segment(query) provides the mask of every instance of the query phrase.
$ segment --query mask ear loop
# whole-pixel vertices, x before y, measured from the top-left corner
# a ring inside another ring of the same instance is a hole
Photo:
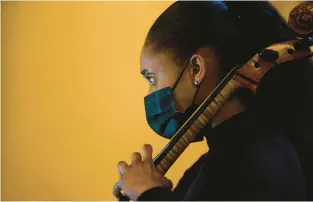
[[[189,61],[187,61],[182,72],[180,74],[174,85],[172,89],[174,91],[183,74],[187,68],[187,67],[189,63]],[[195,104],[195,100],[200,89],[200,85],[196,85],[196,89],[197,88],[193,99],[192,104],[193,105]]]
[[[197,88],[192,102],[192,105],[196,104],[195,103],[196,98],[200,89],[200,84],[195,86],[197,87],[195,88]]]
[[[182,72],[180,74],[174,85],[172,89],[174,92],[174,90],[176,87],[183,74],[187,68],[187,67],[189,63],[189,61],[187,61]]]

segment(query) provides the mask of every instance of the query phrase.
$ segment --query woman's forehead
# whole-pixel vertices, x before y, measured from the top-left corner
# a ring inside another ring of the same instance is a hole
[[[140,61],[140,71],[146,70],[156,72],[156,71],[161,72],[167,71],[170,70],[176,70],[177,68],[177,66],[170,55],[162,52],[158,53],[147,50],[141,52]]]

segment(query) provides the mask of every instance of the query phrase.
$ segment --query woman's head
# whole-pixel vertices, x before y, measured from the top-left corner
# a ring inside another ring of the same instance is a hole
[[[149,94],[156,92],[167,87],[173,88],[175,111],[184,112],[188,107],[195,103],[199,103],[204,100],[232,67],[246,63],[254,54],[266,47],[276,42],[294,39],[295,37],[283,19],[269,2],[233,2],[211,1],[193,2],[177,1],[170,6],[166,11],[162,13],[149,30],[144,45],[142,49],[140,61],[141,65],[141,73],[150,81],[150,87]]]
[[[220,80],[234,66],[243,64],[248,61],[251,57],[263,48],[276,42],[288,40],[294,37],[283,19],[269,2],[230,2],[214,1],[192,2],[178,1],[171,5],[166,11],[162,13],[149,30],[142,50],[141,59],[141,70],[145,70],[144,73],[150,73],[148,78],[151,83],[150,93],[165,87],[173,87],[173,86],[186,64],[188,65],[174,91],[175,99],[177,107],[180,111],[184,111],[191,103],[195,94],[196,88],[195,82],[199,83],[201,87],[197,100],[201,101],[205,96],[204,94],[208,95]]]

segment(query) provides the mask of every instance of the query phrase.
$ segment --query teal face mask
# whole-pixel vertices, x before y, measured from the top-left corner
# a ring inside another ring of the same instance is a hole
[[[149,95],[144,98],[146,114],[146,118],[148,123],[153,130],[158,134],[166,138],[170,139],[177,130],[180,125],[179,120],[181,113],[177,111],[174,105],[174,100],[173,93],[172,89],[168,87],[157,91]]]
[[[192,105],[183,113],[177,111],[174,104],[174,96],[173,92],[177,84],[184,72],[188,64],[188,62],[182,72],[175,83],[173,89],[169,87],[161,89],[150,94],[145,97],[144,99],[146,115],[146,118],[149,125],[156,133],[165,138],[171,139],[175,133],[197,108],[197,106],[193,104],[196,96],[199,89],[199,85],[194,97]],[[198,138],[194,141],[199,141],[204,138]]]

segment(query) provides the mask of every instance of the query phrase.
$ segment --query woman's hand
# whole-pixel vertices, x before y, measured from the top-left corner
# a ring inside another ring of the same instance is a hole
[[[131,157],[131,165],[129,165],[123,161],[118,162],[118,170],[120,177],[120,181],[116,185],[113,190],[113,194],[117,195],[122,189],[126,195],[132,200],[136,200],[145,191],[155,187],[167,187],[170,189],[173,187],[172,182],[163,176],[156,168],[153,163],[152,153],[152,149],[151,145],[144,145],[142,151],[142,155],[137,152],[133,153]]]

